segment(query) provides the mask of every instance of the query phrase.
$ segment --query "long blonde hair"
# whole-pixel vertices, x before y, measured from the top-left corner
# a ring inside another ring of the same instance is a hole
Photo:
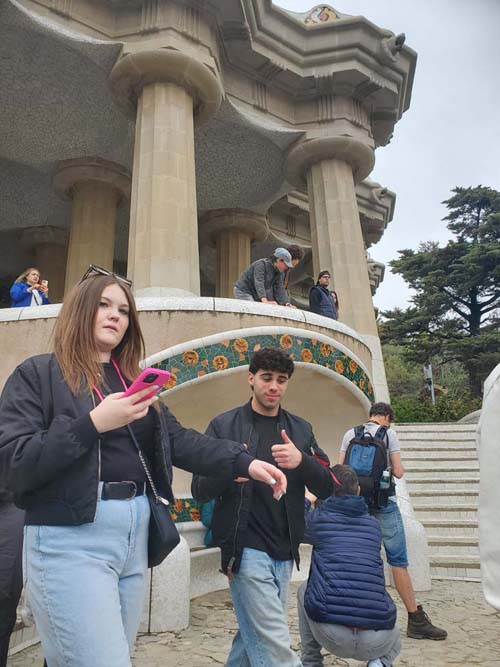
[[[15,279],[15,283],[26,283],[28,274],[33,271],[37,271],[40,277],[40,274],[41,276],[39,269],[35,267],[29,267]]]
[[[107,286],[116,284],[125,292],[129,307],[129,325],[120,344],[113,350],[112,355],[126,379],[132,380],[140,373],[139,362],[144,356],[145,347],[133,296],[128,286],[112,276],[95,275],[86,279],[74,287],[65,299],[54,330],[54,352],[65,380],[73,394],[77,394],[83,389],[82,382],[91,390],[95,386],[100,386],[102,381],[102,368],[94,335],[95,320],[102,293]]]

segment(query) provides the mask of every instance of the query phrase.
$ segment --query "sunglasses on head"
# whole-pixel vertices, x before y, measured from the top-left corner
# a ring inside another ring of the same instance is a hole
[[[80,283],[93,276],[96,275],[110,276],[115,278],[116,280],[125,284],[131,289],[132,281],[127,278],[103,268],[93,264],[91,264],[82,277]]]

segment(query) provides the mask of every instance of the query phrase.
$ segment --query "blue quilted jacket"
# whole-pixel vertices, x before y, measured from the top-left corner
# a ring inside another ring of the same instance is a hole
[[[381,556],[381,531],[378,521],[369,515],[364,499],[359,496],[331,497],[312,513],[306,500],[306,525],[304,541],[313,545],[312,565],[305,595],[305,608],[309,617],[316,622],[337,624],[358,628],[375,630],[390,629],[394,627],[396,619],[396,606],[386,591]]]

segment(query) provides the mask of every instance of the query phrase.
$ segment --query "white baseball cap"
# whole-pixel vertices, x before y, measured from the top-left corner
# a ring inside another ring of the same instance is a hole
[[[284,248],[280,247],[274,250],[273,255],[278,259],[282,259],[289,268],[293,268],[292,257],[289,251]]]

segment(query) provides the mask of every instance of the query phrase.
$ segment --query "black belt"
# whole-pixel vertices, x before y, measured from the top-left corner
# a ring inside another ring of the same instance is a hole
[[[101,499],[104,500],[124,500],[133,499],[134,497],[144,495],[146,491],[146,482],[123,481],[121,482],[103,482],[102,486]]]

